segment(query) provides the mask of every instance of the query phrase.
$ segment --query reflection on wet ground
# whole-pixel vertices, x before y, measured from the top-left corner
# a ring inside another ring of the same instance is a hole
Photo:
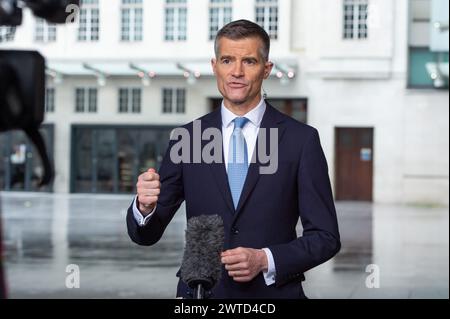
[[[126,231],[125,218],[126,210],[131,200],[130,196],[37,194],[21,193],[1,193],[5,253],[9,296],[13,298],[174,298],[177,279],[175,274],[180,264],[183,252],[185,223],[184,207],[177,213],[159,243],[151,247],[140,247],[131,242]],[[449,208],[441,208],[383,205],[364,203],[338,202],[337,207],[342,243],[341,252],[330,261],[306,273],[305,291],[310,298],[449,298]],[[80,289],[66,289],[66,267],[71,264],[79,265],[80,272]],[[379,288],[368,288],[366,283],[376,283],[376,272],[379,271]]]

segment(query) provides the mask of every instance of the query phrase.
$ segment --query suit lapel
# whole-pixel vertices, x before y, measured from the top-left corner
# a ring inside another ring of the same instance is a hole
[[[234,213],[235,209],[233,203],[231,192],[229,187],[227,174],[226,171],[223,150],[222,151],[222,163],[213,163],[208,165],[221,194],[229,209],[229,211]],[[220,107],[212,113],[210,113],[210,117],[204,119],[209,123],[208,126],[216,128],[222,132],[222,123]]]

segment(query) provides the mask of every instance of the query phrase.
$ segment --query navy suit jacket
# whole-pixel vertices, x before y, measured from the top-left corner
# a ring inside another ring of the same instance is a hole
[[[259,248],[269,247],[273,255],[276,269],[276,283],[267,287],[262,272],[251,281],[246,283],[238,283],[232,280],[223,267],[221,279],[212,291],[214,298],[305,298],[301,283],[305,279],[303,273],[333,257],[340,250],[340,238],[332,193],[329,180],[327,163],[321,146],[317,130],[286,116],[268,104],[261,123],[261,128],[278,128],[278,168],[275,174],[261,175],[259,169],[262,164],[258,159],[250,165],[237,210],[233,204],[224,162],[208,164],[183,163],[175,164],[170,160],[170,150],[176,141],[171,141],[159,171],[161,183],[161,190],[156,210],[146,226],[140,228],[133,216],[132,206],[128,209],[127,225],[130,238],[139,245],[152,245],[158,242],[180,205],[185,201],[187,219],[204,214],[218,214],[223,218],[225,230],[224,250],[240,247]],[[202,131],[212,127],[221,130],[222,124],[220,108],[200,118]],[[180,279],[177,290],[177,296],[189,298],[191,291]],[[296,232],[296,226],[300,216],[304,232],[300,238]],[[192,122],[183,127],[189,130],[192,139],[193,126]],[[259,153],[256,142],[255,153]],[[266,135],[268,144],[270,134]],[[203,145],[209,142],[203,141]]]

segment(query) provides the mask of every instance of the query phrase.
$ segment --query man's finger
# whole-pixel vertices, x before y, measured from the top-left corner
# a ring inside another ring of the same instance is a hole
[[[142,181],[138,183],[139,190],[140,189],[144,190],[149,189],[153,189],[160,188],[161,185],[159,181],[155,180],[156,181]]]
[[[160,190],[158,189],[146,189],[148,190],[141,191],[139,194],[139,195],[144,197],[153,196],[158,196],[160,194]]]
[[[239,246],[238,248],[230,249],[223,252],[222,251],[222,256],[234,255],[242,252],[242,250]]]
[[[159,180],[159,175],[156,173],[150,173],[148,172],[143,174],[143,180],[146,181],[154,181]]]
[[[242,262],[238,262],[240,263],[230,264],[225,264],[225,269],[229,271],[243,270],[248,268],[248,263]]]
[[[221,262],[224,264],[234,264],[239,263],[245,260],[245,256],[240,254],[239,255],[235,255],[225,256],[221,258]]]

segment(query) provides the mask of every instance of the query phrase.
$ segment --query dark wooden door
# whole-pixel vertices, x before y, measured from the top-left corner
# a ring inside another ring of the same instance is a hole
[[[335,171],[336,173],[336,200],[342,200],[367,201],[372,201],[373,185],[373,128],[336,128],[335,137],[336,135],[336,167]]]

